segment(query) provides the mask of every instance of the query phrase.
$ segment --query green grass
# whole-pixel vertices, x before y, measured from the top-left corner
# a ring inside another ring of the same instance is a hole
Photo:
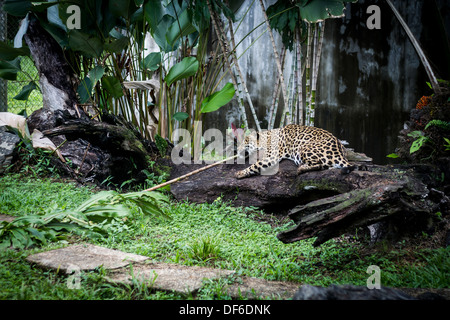
[[[88,187],[77,187],[75,183],[68,183],[56,182],[53,180],[42,178],[29,176],[15,175],[7,175],[0,178],[0,213],[8,214],[16,216],[21,216],[29,214],[34,214],[43,213],[56,207],[63,209],[73,208],[89,197],[92,193],[92,188]]]
[[[292,244],[284,244],[276,238],[276,234],[292,226],[290,222],[273,218],[269,219],[261,212],[252,208],[235,208],[219,199],[212,204],[195,204],[172,201],[162,208],[171,218],[165,219],[157,217],[146,219],[136,209],[136,216],[126,222],[118,221],[111,225],[108,236],[100,239],[82,239],[101,246],[147,256],[156,261],[236,270],[236,275],[263,278],[268,280],[289,281],[326,286],[332,284],[346,284],[365,285],[369,275],[365,272],[369,265],[378,265],[381,270],[381,285],[397,287],[449,288],[450,249],[380,251],[367,254],[361,244],[332,240],[317,248],[312,246],[313,239],[296,242]],[[82,274],[82,290],[67,289],[67,278],[50,271],[44,271],[34,268],[25,261],[26,256],[32,253],[66,245],[68,240],[43,247],[19,252],[11,250],[0,251],[0,299],[177,299],[186,297],[167,293],[153,292],[142,286],[115,286],[104,282],[104,270]],[[80,187],[73,183],[57,182],[47,179],[28,178],[18,175],[7,175],[0,178],[0,213],[20,216],[32,213],[36,214],[48,212],[50,207],[73,208],[88,198],[95,190],[89,187]],[[227,298],[220,294],[221,282],[210,282],[199,294],[196,299]]]

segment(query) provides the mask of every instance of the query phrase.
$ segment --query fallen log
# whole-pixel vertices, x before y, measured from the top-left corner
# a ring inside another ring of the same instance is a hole
[[[368,226],[387,219],[403,212],[408,212],[409,215],[418,214],[424,214],[425,221],[432,208],[425,203],[421,203],[421,198],[427,195],[427,191],[423,194],[419,193],[415,190],[409,189],[407,183],[399,182],[401,183],[384,184],[356,190],[335,196],[311,202],[306,205],[298,206],[289,211],[289,217],[298,225],[292,229],[281,233],[277,235],[278,239],[285,243],[289,243],[309,238],[316,237],[315,246],[319,245],[330,239],[358,228]]]
[[[356,170],[348,174],[342,174],[339,169],[333,169],[296,175],[296,165],[289,161],[282,161],[278,172],[270,176],[256,176],[240,180],[234,178],[234,173],[249,165],[235,164],[222,164],[198,173],[171,186],[171,193],[178,199],[188,199],[192,202],[201,203],[211,203],[219,197],[225,201],[230,201],[237,206],[254,206],[276,214],[288,215],[297,225],[293,228],[276,235],[281,242],[289,243],[317,236],[314,245],[319,245],[332,238],[354,231],[358,228],[371,226],[377,223],[384,223],[391,232],[382,231],[393,240],[406,234],[428,230],[434,222],[435,212],[449,212],[450,200],[444,194],[433,189],[435,180],[431,177],[436,174],[433,166],[383,166],[368,164],[361,166],[365,170]],[[174,166],[171,178],[175,178],[204,166],[192,164]]]

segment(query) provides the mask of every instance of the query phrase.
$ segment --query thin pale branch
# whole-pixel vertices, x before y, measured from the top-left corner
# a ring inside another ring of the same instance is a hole
[[[280,123],[280,127],[284,127],[285,117],[287,120],[287,124],[290,124],[292,121],[292,117],[288,111],[288,101],[286,84],[285,84],[281,62],[275,42],[273,34],[267,14],[264,5],[263,0],[259,0],[264,16],[266,24],[268,29],[274,52],[275,59],[278,70],[280,80],[282,88],[283,97],[284,103],[284,108],[282,116]]]
[[[239,66],[238,61],[235,50],[236,50],[236,45],[235,45],[233,28],[231,20],[228,17],[229,26],[229,30],[231,39],[232,49],[231,53],[234,64],[234,66],[236,69],[246,96],[248,101],[250,110],[252,114],[256,125],[257,131],[261,131],[261,129],[255,110],[249,93],[247,88],[246,83]]]
[[[206,166],[179,177],[173,179],[166,182],[153,187],[145,190],[142,192],[148,192],[156,190],[163,187],[177,182],[188,177],[203,171],[211,168],[225,162],[238,157],[238,155],[233,156],[211,164]]]
[[[388,4],[391,8],[394,14],[404,29],[407,34],[417,53],[418,54],[430,80],[434,93],[441,93],[441,89],[438,82],[434,72],[428,60],[419,43],[402,17],[390,0],[386,0]]]

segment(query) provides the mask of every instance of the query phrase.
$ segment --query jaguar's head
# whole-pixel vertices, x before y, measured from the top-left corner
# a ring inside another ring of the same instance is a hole
[[[243,142],[239,145],[237,149],[238,156],[241,160],[248,157],[258,150],[258,144],[257,146],[259,133],[253,132],[253,133],[245,137]]]

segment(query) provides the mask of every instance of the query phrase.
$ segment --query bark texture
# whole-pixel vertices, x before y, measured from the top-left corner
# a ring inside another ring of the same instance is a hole
[[[279,172],[269,176],[257,176],[240,180],[234,178],[235,172],[249,165],[227,164],[217,166],[181,181],[171,186],[171,192],[178,199],[188,199],[196,203],[212,202],[220,197],[225,201],[230,201],[237,206],[254,206],[273,213],[286,214],[296,223],[295,227],[277,235],[278,239],[285,243],[289,243],[316,236],[315,245],[319,245],[330,239],[355,230],[360,227],[375,226],[378,234],[382,232],[391,237],[401,237],[403,233],[419,232],[433,225],[435,218],[435,212],[450,212],[450,200],[445,194],[434,189],[435,181],[432,176],[438,174],[433,166],[381,166],[370,164],[359,165],[359,169],[345,175],[338,169],[310,172],[297,176],[296,167],[291,161],[285,160],[280,163]],[[185,165],[174,166],[171,178],[179,177],[203,165]]]

